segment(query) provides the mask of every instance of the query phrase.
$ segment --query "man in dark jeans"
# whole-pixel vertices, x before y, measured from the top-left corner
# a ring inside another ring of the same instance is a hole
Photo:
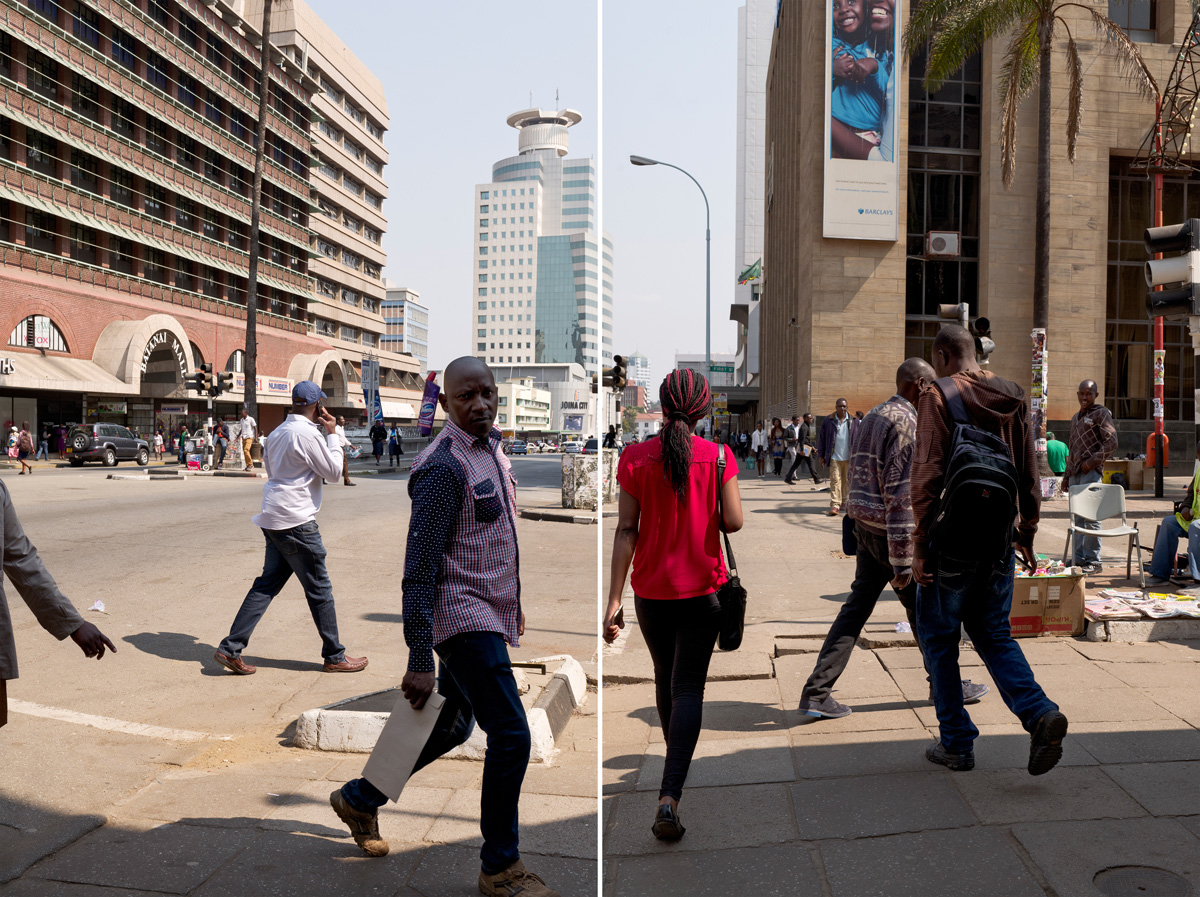
[[[403,578],[404,637],[409,649],[408,666],[400,688],[415,708],[422,708],[435,687],[434,652],[440,661],[436,687],[445,700],[434,731],[414,767],[414,772],[467,739],[476,721],[487,735],[480,805],[480,827],[483,839],[478,890],[493,897],[559,897],[536,875],[526,870],[519,856],[518,803],[531,748],[531,737],[505,643],[515,647],[524,631],[516,533],[516,493],[510,465],[501,448],[501,432],[494,427],[498,398],[493,373],[480,359],[465,356],[450,363],[444,374],[445,387],[438,399],[449,418],[443,430],[414,460],[408,488],[412,504]],[[390,847],[379,833],[377,810],[388,798],[366,778],[357,778],[331,793],[329,803],[367,856],[386,856]]]
[[[816,718],[839,718],[850,714],[852,709],[832,698],[833,687],[845,669],[853,648],[886,585],[891,584],[905,610],[910,626],[916,634],[915,603],[916,586],[911,577],[913,516],[909,496],[911,463],[916,430],[916,400],[933,376],[933,370],[923,359],[908,358],[896,373],[897,394],[868,413],[856,436],[850,467],[847,515],[854,520],[857,539],[856,572],[851,591],[827,635],[813,671],[805,685],[799,707],[801,713]],[[976,703],[989,690],[986,685],[962,682],[963,702]]]
[[[240,658],[262,614],[294,573],[301,583],[322,643],[323,671],[355,673],[366,668],[368,659],[348,657],[339,640],[333,592],[325,562],[326,554],[315,518],[320,506],[322,478],[331,478],[342,472],[342,445],[335,433],[335,419],[318,404],[325,395],[313,381],[301,381],[292,389],[292,407],[284,423],[273,431],[263,451],[263,464],[269,478],[263,492],[262,510],[252,521],[262,529],[267,544],[263,571],[246,595],[227,636],[221,643],[213,659],[238,675],[252,675],[257,669]]]
[[[934,367],[938,378],[950,378],[970,423],[1001,438],[1007,445],[1017,473],[1018,499],[1014,545],[1000,561],[982,560],[964,564],[939,557],[933,530],[947,470],[954,421],[941,388],[926,389],[919,400],[917,438],[911,480],[911,493],[915,526],[912,576],[918,581],[917,616],[919,638],[933,683],[941,741],[925,750],[927,759],[957,772],[974,768],[973,743],[979,732],[964,709],[960,689],[959,646],[963,627],[996,684],[1005,703],[1032,736],[1027,769],[1032,776],[1047,773],[1060,759],[1068,721],[1037,683],[1019,645],[1012,639],[1009,621],[1013,587],[1014,548],[1032,565],[1037,565],[1032,546],[1041,511],[1033,431],[1023,390],[1016,384],[981,370],[976,362],[974,340],[965,328],[946,324],[933,343]]]

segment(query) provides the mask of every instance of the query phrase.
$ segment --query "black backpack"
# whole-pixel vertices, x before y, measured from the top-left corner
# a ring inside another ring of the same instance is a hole
[[[930,534],[933,552],[938,559],[966,563],[994,563],[1003,559],[1011,549],[1017,506],[1018,474],[1007,444],[997,435],[971,423],[957,385],[950,376],[934,381],[944,398],[953,420],[950,448],[945,457],[945,477],[936,515]]]

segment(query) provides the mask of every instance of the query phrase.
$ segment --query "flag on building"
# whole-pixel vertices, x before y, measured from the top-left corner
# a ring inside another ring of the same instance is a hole
[[[739,275],[738,284],[743,285],[751,281],[761,277],[761,258],[747,268]]]

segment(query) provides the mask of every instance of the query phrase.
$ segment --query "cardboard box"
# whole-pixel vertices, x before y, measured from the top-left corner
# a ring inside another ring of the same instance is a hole
[[[1014,577],[1013,597],[1010,613],[1010,626],[1013,637],[1052,636],[1076,636],[1084,633],[1084,576],[1068,576]]]

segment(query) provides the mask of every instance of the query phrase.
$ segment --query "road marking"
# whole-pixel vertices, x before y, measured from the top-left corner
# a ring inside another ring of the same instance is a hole
[[[174,729],[82,713],[70,710],[56,708],[20,700],[10,700],[8,706],[12,712],[87,726],[99,729],[163,740],[182,742],[195,742],[209,739],[232,740],[233,736],[221,735],[178,729]]]

